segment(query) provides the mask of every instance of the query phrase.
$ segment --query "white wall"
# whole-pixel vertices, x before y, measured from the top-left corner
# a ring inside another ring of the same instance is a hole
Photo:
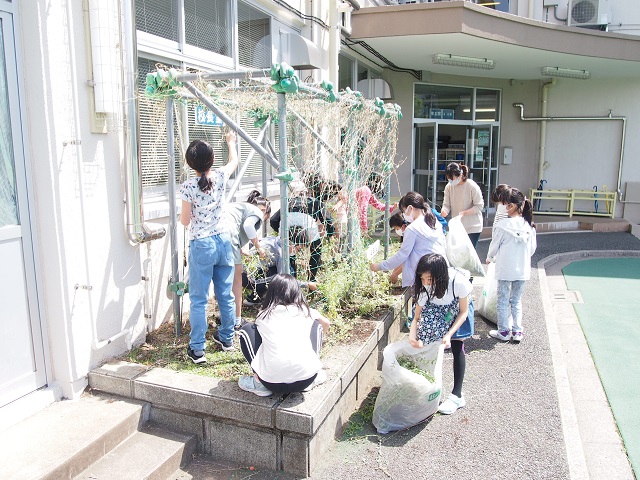
[[[19,2],[23,49],[22,53],[27,117],[24,121],[30,140],[26,147],[34,175],[29,185],[34,191],[36,224],[34,230],[34,243],[42,263],[37,266],[40,276],[39,293],[44,309],[42,316],[50,347],[53,379],[47,379],[62,386],[65,397],[76,396],[86,386],[86,374],[93,367],[126,350],[126,341],[122,338],[99,350],[92,350],[93,322],[98,340],[106,339],[129,327],[134,328],[134,340],[141,340],[145,326],[142,310],[142,261],[148,254],[155,260],[157,276],[155,297],[161,305],[156,314],[165,318],[168,300],[160,291],[166,286],[167,238],[150,246],[130,246],[124,228],[124,217],[121,138],[118,133],[92,134],[89,129],[89,89],[85,52],[82,1],[53,2],[39,0]],[[80,145],[63,144],[79,140]],[[75,289],[76,285],[92,287]]]

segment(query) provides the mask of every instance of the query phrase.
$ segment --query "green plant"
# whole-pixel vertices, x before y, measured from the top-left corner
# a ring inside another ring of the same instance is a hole
[[[435,379],[432,374],[424,370],[411,358],[407,356],[398,356],[397,359],[398,364],[404,368],[412,372],[422,376],[428,380],[429,382],[434,383]]]

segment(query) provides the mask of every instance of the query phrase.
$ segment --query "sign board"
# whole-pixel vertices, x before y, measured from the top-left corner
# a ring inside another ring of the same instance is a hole
[[[366,251],[366,256],[369,261],[371,261],[379,251],[380,249],[380,240],[376,240],[376,242],[375,242],[368,247]]]
[[[215,126],[220,127],[224,126],[223,121],[216,116],[212,111],[202,106],[198,105],[196,108],[195,117],[195,121],[196,125]]]

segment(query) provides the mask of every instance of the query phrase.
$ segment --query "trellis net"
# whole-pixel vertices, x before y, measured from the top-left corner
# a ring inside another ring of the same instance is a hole
[[[265,124],[269,124],[263,144],[280,163],[280,135],[286,133],[287,143],[286,168],[290,175],[284,178],[288,185],[289,199],[288,211],[303,213],[310,216],[318,228],[321,240],[297,255],[298,277],[315,280],[314,252],[323,251],[322,260],[348,261],[361,256],[377,230],[362,206],[372,194],[380,209],[389,194],[389,182],[397,183],[396,170],[400,163],[396,158],[396,144],[400,111],[397,105],[384,104],[378,100],[365,100],[360,93],[349,90],[339,92],[337,100],[330,85],[310,85],[293,93],[286,93],[286,132],[281,131],[277,111],[278,100],[273,81],[267,77],[255,78],[246,77],[240,80],[210,81],[199,78],[191,83],[255,140]],[[183,179],[192,174],[183,160],[185,146],[194,139],[203,139],[213,145],[216,157],[214,167],[222,165],[227,159],[224,127],[215,125],[213,114],[177,82],[167,93],[147,88],[148,95],[139,98],[141,112],[145,112],[144,135],[141,156],[149,184],[161,181],[166,174],[167,145],[166,141],[165,102],[158,99],[169,93],[174,96],[176,163]],[[261,191],[260,179],[278,180],[278,170],[255,154],[245,174],[245,180],[255,181]],[[241,166],[248,160],[252,147],[238,136]],[[378,232],[382,229],[378,221]]]

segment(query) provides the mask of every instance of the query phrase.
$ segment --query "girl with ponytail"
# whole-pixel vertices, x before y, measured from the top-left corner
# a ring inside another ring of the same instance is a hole
[[[517,188],[510,188],[504,195],[508,217],[498,222],[494,228],[493,238],[489,247],[486,263],[495,262],[495,271],[498,282],[497,301],[497,329],[489,332],[490,336],[504,342],[511,340],[515,343],[520,343],[523,337],[522,314],[521,299],[525,283],[530,277],[531,263],[530,259],[536,249],[536,237],[532,206],[531,202]],[[512,325],[510,321],[509,313],[511,313]]]
[[[226,136],[229,154],[228,163],[220,168],[212,169],[214,161],[213,148],[206,142],[199,140],[192,141],[185,153],[186,163],[196,172],[197,177],[189,179],[182,184],[179,195],[182,200],[181,216],[180,221],[185,227],[189,226],[190,241],[188,262],[189,268],[190,323],[191,327],[190,338],[187,355],[196,364],[206,363],[205,350],[205,335],[208,327],[205,312],[210,284],[213,280],[215,295],[220,309],[221,325],[213,335],[213,339],[225,350],[233,349],[235,314],[235,305],[232,290],[234,267],[230,239],[221,220],[226,181],[237,167],[236,134],[230,130]]]
[[[484,202],[481,190],[477,183],[468,177],[469,169],[466,165],[455,163],[449,163],[446,168],[445,173],[448,183],[445,187],[444,192],[444,198],[441,213],[442,217],[447,217],[450,212],[452,217],[460,216],[463,225],[474,247],[476,246],[483,228],[482,210],[484,207]]]

